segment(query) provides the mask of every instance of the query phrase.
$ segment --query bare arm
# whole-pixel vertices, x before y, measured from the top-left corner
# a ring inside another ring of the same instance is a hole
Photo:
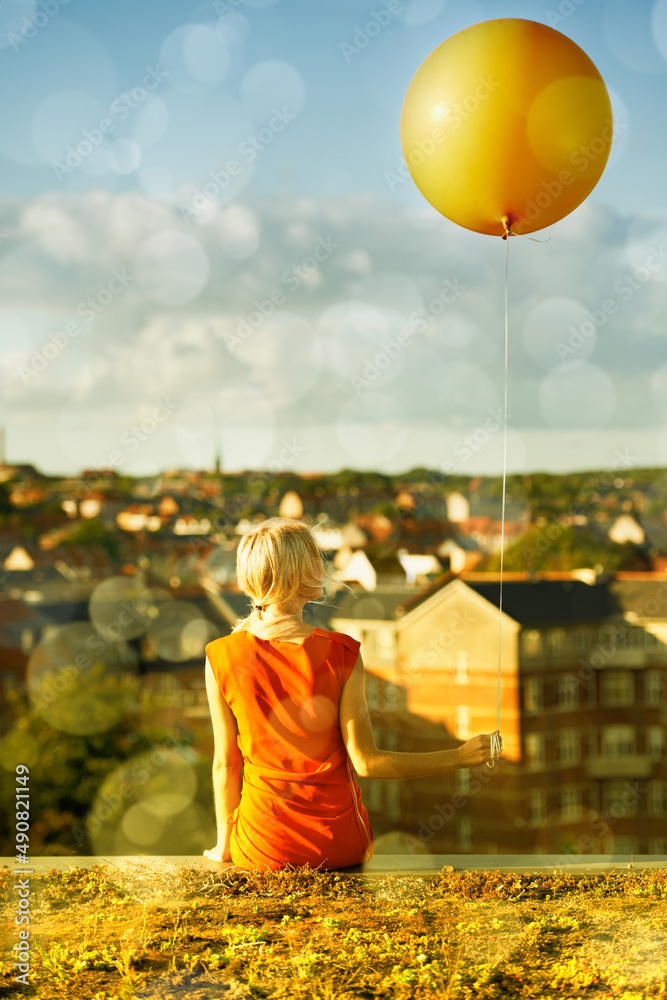
[[[236,720],[221,692],[207,657],[205,673],[206,687],[214,735],[213,783],[217,831],[217,843],[215,848],[203,853],[213,861],[231,861],[230,840],[231,830],[227,821],[229,816],[239,804],[240,796],[243,759],[237,743],[238,731]]]
[[[386,779],[417,778],[477,765],[491,759],[491,737],[486,735],[477,736],[455,749],[418,753],[407,753],[387,751],[377,748],[365,696],[365,678],[363,662],[360,654],[354,668],[342,691],[339,716],[342,735],[353,767],[360,777]]]

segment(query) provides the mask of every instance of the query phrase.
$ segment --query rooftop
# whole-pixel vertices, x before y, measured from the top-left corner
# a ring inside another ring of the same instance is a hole
[[[546,573],[542,574],[504,573],[503,578],[503,611],[525,627],[617,620],[631,614],[641,617],[667,618],[667,576],[655,574],[618,574],[614,577],[598,577],[594,583],[586,583],[569,573]],[[395,607],[394,612],[399,617],[410,612],[455,579],[459,579],[474,591],[494,605],[500,606],[500,578],[498,574],[474,573],[457,576],[451,573],[445,573],[417,592],[413,592]]]

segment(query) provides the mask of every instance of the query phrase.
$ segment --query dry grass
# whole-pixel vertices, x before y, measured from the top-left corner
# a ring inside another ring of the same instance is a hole
[[[80,1000],[173,1000],[316,998],[327,1000],[503,998],[596,997],[629,1000],[667,996],[667,869],[576,878],[566,873],[524,875],[456,871],[452,868],[421,878],[392,875],[380,878],[300,869],[261,874],[236,871],[216,873],[195,865],[172,869],[156,864],[57,871],[31,879],[31,987],[16,987],[11,949],[18,939],[13,920],[17,901],[10,869],[0,871],[3,894],[3,958],[0,997],[76,998]]]

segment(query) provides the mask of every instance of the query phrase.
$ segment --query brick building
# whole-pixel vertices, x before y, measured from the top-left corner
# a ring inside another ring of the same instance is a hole
[[[475,734],[495,732],[498,707],[498,640],[501,635],[500,722],[505,761],[471,774],[464,770],[408,782],[366,781],[364,793],[380,841],[411,851],[439,853],[666,853],[665,676],[667,669],[667,581],[654,575],[628,574],[588,584],[567,574],[548,574],[537,579],[509,573],[503,585],[503,614],[499,617],[499,582],[485,573],[464,578],[443,578],[416,594],[393,597],[391,593],[374,592],[372,616],[363,617],[368,596],[345,598],[330,626],[361,640],[369,699],[378,745],[386,749],[426,751],[456,746]]]

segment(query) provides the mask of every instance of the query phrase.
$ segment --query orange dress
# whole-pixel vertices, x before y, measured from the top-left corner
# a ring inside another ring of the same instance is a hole
[[[230,846],[233,863],[245,869],[275,869],[290,864],[330,869],[355,865],[373,857],[374,836],[344,745],[339,723],[339,707],[342,690],[357,660],[360,643],[347,635],[318,628],[299,641],[259,638],[245,629],[208,643],[205,650],[220,689],[238,724],[238,744],[245,762],[240,803],[228,819],[232,826]]]

